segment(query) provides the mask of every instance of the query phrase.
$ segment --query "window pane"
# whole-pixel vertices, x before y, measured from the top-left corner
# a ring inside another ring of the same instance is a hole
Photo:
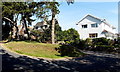
[[[98,27],[98,26],[97,22],[96,24],[91,24],[91,27]]]
[[[91,38],[94,38],[98,36],[98,34],[96,33],[92,33],[94,34],[89,34],[90,39]]]
[[[82,28],[87,28],[87,25],[82,25]]]
[[[91,24],[91,27],[95,27],[95,24]]]

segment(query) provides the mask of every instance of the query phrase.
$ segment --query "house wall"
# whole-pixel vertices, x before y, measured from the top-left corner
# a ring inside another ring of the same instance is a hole
[[[101,28],[103,27],[99,24],[101,24],[101,21],[93,18],[94,17],[87,16],[85,19],[78,24],[79,30],[78,31],[80,35],[80,39],[84,39],[89,38],[89,33],[98,33],[98,37],[99,36],[102,30]],[[96,28],[91,28],[91,24],[95,24],[93,23],[98,23],[98,27]],[[84,25],[87,24],[89,26],[86,28],[82,28],[82,25]]]
[[[101,21],[100,27],[101,31],[100,29],[99,36],[97,37],[106,37],[104,33],[103,35],[102,31],[105,29],[104,26],[105,24],[102,22]]]
[[[101,24],[103,25],[103,29],[108,31],[114,34],[115,34],[115,29],[112,28],[114,27],[104,24],[106,23]]]
[[[106,30],[112,32],[110,33],[114,33],[114,29],[111,27],[107,25],[103,22],[100,20],[94,18],[90,16],[88,16],[83,19],[85,20],[83,20],[79,23],[78,24],[78,28],[79,26],[78,32],[80,35],[80,39],[84,39],[89,38],[89,34],[92,33],[97,33],[98,35],[98,37],[106,37],[105,34],[102,33],[103,30]],[[93,24],[96,23],[98,24],[98,27],[93,28],[92,26],[91,28],[91,24]],[[86,25],[86,23],[88,27],[86,28],[82,28],[82,25]]]

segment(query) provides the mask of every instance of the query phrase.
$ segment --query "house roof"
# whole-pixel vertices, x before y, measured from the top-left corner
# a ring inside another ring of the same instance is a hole
[[[33,28],[34,27],[28,26],[28,29],[32,30]]]
[[[43,26],[43,20],[42,22],[38,22],[35,26]]]
[[[101,32],[107,32],[112,34],[116,34],[114,33],[113,33],[105,29]]]
[[[85,18],[89,16],[101,21],[103,20],[90,14],[88,14],[84,16],[77,24],[84,20]]]
[[[24,25],[18,25],[18,28],[20,28]]]
[[[43,22],[39,22],[34,26],[41,26],[46,25],[46,22],[42,21]]]
[[[89,16],[94,18],[100,21],[105,23],[107,25],[112,27],[113,28],[117,28],[113,26],[108,23],[105,19],[101,19],[97,17],[90,14],[88,14],[84,16],[76,25],[77,25],[87,17]]]

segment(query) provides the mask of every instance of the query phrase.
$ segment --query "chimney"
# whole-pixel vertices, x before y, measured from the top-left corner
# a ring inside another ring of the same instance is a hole
[[[103,21],[106,21],[106,19],[103,19]]]

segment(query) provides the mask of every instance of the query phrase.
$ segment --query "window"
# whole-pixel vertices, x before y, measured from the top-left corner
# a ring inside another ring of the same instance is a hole
[[[96,24],[91,24],[91,27],[98,27],[98,26],[97,22]]]
[[[82,25],[82,28],[87,28],[87,25]]]
[[[88,37],[93,38],[95,38],[99,35],[96,33],[92,33],[88,35],[90,36]]]

